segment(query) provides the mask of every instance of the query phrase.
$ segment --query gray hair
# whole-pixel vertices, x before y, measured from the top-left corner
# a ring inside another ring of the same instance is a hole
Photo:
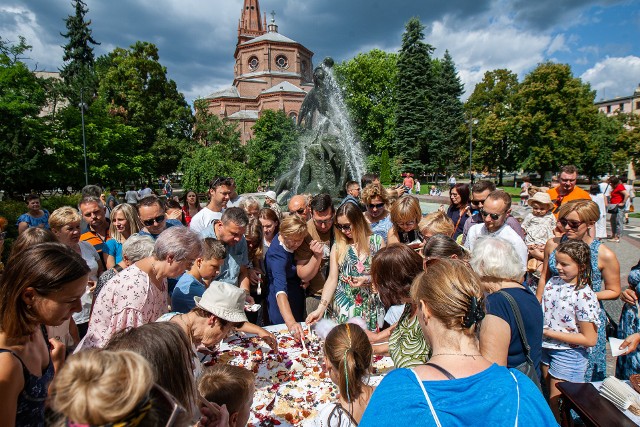
[[[202,251],[202,242],[200,236],[196,233],[182,226],[175,226],[164,230],[158,237],[155,243],[153,254],[158,260],[164,260],[172,254],[177,261],[185,259],[190,255],[196,257],[200,255]]]
[[[260,202],[256,197],[252,196],[246,196],[248,197],[243,197],[238,206],[244,210],[248,209],[251,206],[257,206],[259,210],[260,206]]]
[[[101,197],[96,197],[92,195],[87,195],[83,197],[82,197],[79,203],[78,204],[79,209],[83,204],[95,203],[101,208],[105,207],[100,198]]]
[[[222,215],[220,220],[223,225],[227,225],[229,222],[233,222],[235,224],[240,227],[247,227],[249,220],[245,210],[238,207],[232,207],[226,209]]]
[[[153,253],[155,242],[151,236],[147,235],[143,235],[135,233],[130,236],[122,245],[122,251],[123,257],[126,257],[129,262],[133,263],[148,257]]]
[[[499,237],[486,236],[479,238],[471,255],[470,264],[473,270],[481,277],[487,277],[520,281],[525,273],[521,260],[514,246],[508,241]]]

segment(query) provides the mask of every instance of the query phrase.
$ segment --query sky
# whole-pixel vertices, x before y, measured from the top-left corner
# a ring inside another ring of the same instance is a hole
[[[339,62],[376,48],[391,52],[399,51],[405,24],[413,16],[418,16],[425,27],[425,41],[435,48],[434,56],[440,58],[449,50],[465,88],[464,100],[469,96],[486,71],[506,68],[516,73],[521,80],[541,62],[550,61],[569,64],[574,74],[597,91],[596,101],[631,95],[640,83],[640,0],[282,0],[260,0],[261,12],[269,14],[274,11],[280,33],[302,44],[314,53],[314,65],[329,55]],[[96,56],[105,54],[117,47],[128,47],[138,41],[147,41],[158,45],[161,62],[189,103],[232,84],[237,27],[244,0],[85,0],[94,38],[100,45],[95,47]],[[26,61],[33,70],[55,71],[62,67],[64,19],[75,12],[70,0],[0,0],[0,37],[14,43],[21,34],[33,48]]]

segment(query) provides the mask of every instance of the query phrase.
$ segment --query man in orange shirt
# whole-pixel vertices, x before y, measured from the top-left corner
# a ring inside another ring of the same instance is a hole
[[[550,188],[547,192],[554,204],[553,212],[557,219],[560,206],[565,203],[572,200],[583,199],[590,200],[590,196],[588,192],[576,186],[577,178],[577,168],[573,165],[569,165],[561,167],[561,172],[559,177],[560,185],[554,188]]]

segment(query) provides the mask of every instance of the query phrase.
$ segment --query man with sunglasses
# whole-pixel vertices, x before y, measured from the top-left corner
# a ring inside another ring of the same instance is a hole
[[[302,220],[306,222],[310,219],[310,208],[307,199],[304,195],[294,195],[289,201],[288,206],[288,210],[290,215],[298,215]]]
[[[547,192],[554,204],[553,212],[557,219],[560,206],[572,200],[582,199],[591,200],[589,193],[576,185],[578,172],[576,166],[572,165],[566,165],[561,168],[561,172],[559,177],[560,185],[554,188],[550,188]]]
[[[523,271],[526,270],[528,251],[523,239],[510,227],[506,223],[506,219],[511,211],[511,196],[502,190],[495,190],[488,195],[479,214],[483,217],[483,223],[472,226],[469,231],[464,245],[468,250],[473,251],[476,243],[481,236],[494,236],[502,238],[508,241],[513,245],[521,260]]]
[[[306,287],[306,307],[307,313],[313,312],[319,305],[324,284],[328,275],[330,250],[334,240],[333,219],[335,213],[331,196],[327,194],[320,194],[313,197],[310,204],[312,217],[307,223],[307,235],[303,242],[294,253],[297,274]]]
[[[192,218],[189,227],[192,230],[202,235],[205,230],[208,229],[213,222],[221,218],[223,210],[226,208],[231,196],[235,182],[232,178],[218,176],[212,179],[209,186],[209,203],[196,214]]]
[[[472,187],[472,195],[470,200],[472,216],[465,223],[463,230],[462,244],[465,243],[469,231],[472,226],[484,222],[480,212],[484,205],[484,203],[490,193],[496,190],[496,186],[493,182],[486,180],[479,180]],[[524,240],[526,234],[517,220],[513,216],[509,214],[506,219],[506,224],[509,226]]]
[[[145,227],[138,233],[142,235],[149,235],[155,240],[166,229],[177,225],[181,225],[181,223],[175,220],[168,220],[166,217],[165,208],[163,203],[156,195],[151,195],[140,200],[137,205],[138,216]]]

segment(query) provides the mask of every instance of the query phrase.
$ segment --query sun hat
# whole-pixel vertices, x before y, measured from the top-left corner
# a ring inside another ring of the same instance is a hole
[[[277,200],[277,196],[275,192],[276,191],[267,191],[265,195],[265,197],[266,197],[275,201]]]
[[[543,205],[545,205],[548,209],[552,209],[554,206],[553,202],[552,202],[549,194],[541,191],[536,193],[528,200],[528,204],[532,207],[532,203],[537,203]]]
[[[247,322],[248,320],[244,312],[244,308],[246,297],[245,292],[236,286],[223,282],[217,281],[213,281],[205,291],[201,297],[194,297],[196,306],[224,320],[231,322]]]

